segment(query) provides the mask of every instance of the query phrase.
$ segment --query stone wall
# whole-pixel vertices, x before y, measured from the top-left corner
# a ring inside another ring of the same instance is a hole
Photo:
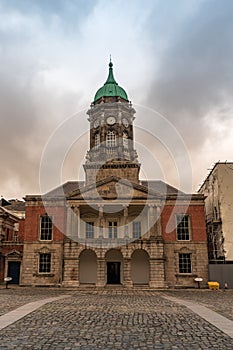
[[[24,252],[22,264],[22,272],[20,284],[22,285],[35,286],[46,286],[59,285],[62,280],[62,274],[63,252],[63,244],[60,242],[43,243],[35,242],[26,242],[24,245]],[[39,253],[51,253],[51,273],[39,273]]]

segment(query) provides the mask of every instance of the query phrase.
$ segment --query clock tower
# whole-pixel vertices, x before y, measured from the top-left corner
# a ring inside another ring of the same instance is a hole
[[[93,101],[87,113],[89,117],[88,120],[90,123],[90,148],[87,154],[84,166],[86,177],[86,183],[88,184],[97,182],[111,176],[120,177],[134,183],[138,183],[139,179],[139,175],[140,165],[137,158],[137,154],[134,148],[134,141],[133,124],[135,111],[128,99],[127,94],[123,88],[119,86],[114,77],[113,72],[113,65],[110,59],[108,77],[105,83],[96,93]]]

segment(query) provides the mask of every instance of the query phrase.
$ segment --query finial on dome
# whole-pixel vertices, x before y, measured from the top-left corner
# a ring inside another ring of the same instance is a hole
[[[111,53],[110,55],[110,60],[109,67],[112,68],[113,66],[113,64],[111,60]]]

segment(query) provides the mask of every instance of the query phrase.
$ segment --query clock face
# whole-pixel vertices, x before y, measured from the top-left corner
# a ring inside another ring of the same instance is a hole
[[[125,118],[124,117],[122,121],[124,126],[127,127],[129,126],[129,121]]]
[[[94,123],[94,128],[97,128],[99,125],[99,120],[95,120]]]
[[[107,119],[107,123],[110,125],[113,125],[116,121],[115,117],[111,116],[110,115]]]

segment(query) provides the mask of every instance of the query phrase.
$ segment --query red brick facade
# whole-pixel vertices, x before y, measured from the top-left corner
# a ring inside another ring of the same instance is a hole
[[[67,210],[71,205],[76,215],[80,216],[84,222],[93,219],[85,219],[88,210],[83,199],[73,199],[79,196],[75,193],[71,197],[67,197],[65,203],[55,196],[45,200],[46,208],[42,204],[41,197],[26,196],[26,215],[24,252],[21,281],[21,285],[51,285],[78,286],[86,280],[83,276],[82,267],[82,257],[85,252],[97,257],[97,272],[96,279],[89,283],[102,286],[107,283],[106,276],[107,272],[106,267],[107,261],[102,259],[110,254],[121,254],[122,258],[118,257],[122,266],[121,283],[128,287],[132,286],[137,279],[135,275],[134,258],[136,253],[148,258],[148,281],[141,279],[153,287],[159,288],[168,287],[196,287],[195,277],[203,277],[203,286],[205,286],[208,276],[207,241],[205,227],[204,206],[203,197],[199,195],[192,195],[188,207],[186,198],[179,198],[175,195],[169,195],[158,220],[140,240],[131,240],[127,247],[123,245],[117,249],[92,247],[89,246],[90,240],[76,237],[84,234],[85,226],[78,226],[73,230]],[[177,239],[176,214],[185,214],[189,216],[190,230],[190,239],[183,241]],[[47,214],[54,219],[52,241],[40,241],[40,217]],[[42,252],[51,254],[51,270],[48,274],[39,272],[39,256]],[[179,258],[182,254],[190,255],[192,264],[190,273],[181,273]],[[148,220],[151,214],[156,215],[157,199],[154,197],[154,204],[144,207],[148,213]],[[167,232],[168,222],[173,228],[171,232]],[[93,211],[90,218],[100,214]],[[134,194],[138,197],[136,185]],[[140,185],[140,190],[147,190]],[[143,209],[143,200],[141,196],[142,208]],[[103,246],[106,239],[102,239]],[[92,269],[96,268],[94,262]],[[131,209],[129,205],[129,214]]]
[[[57,242],[62,242],[64,238],[62,232],[65,232],[66,218],[66,210],[64,206],[49,206],[45,209],[44,205],[40,201],[38,205],[26,205],[26,216],[24,240],[27,242],[39,241],[40,227],[40,217],[44,215],[48,214],[53,217],[55,224],[53,230],[53,240]]]
[[[24,230],[25,220],[18,217],[5,208],[1,207],[1,232],[0,255],[0,283],[3,283],[5,277],[9,276],[9,274],[14,273],[13,283],[19,283],[20,275],[20,267],[22,259],[23,254],[24,236]],[[17,265],[17,271],[12,270],[13,265]]]
[[[163,209],[161,217],[162,223],[162,231],[164,242],[177,242],[176,225],[176,221],[175,214],[186,214],[190,216],[191,231],[192,241],[195,242],[207,242],[205,217],[204,210],[203,202],[202,205],[194,205],[190,204],[189,206],[175,205],[177,206],[171,205],[165,205],[164,209]],[[166,228],[168,222],[170,218],[173,229],[172,232],[167,232]]]

